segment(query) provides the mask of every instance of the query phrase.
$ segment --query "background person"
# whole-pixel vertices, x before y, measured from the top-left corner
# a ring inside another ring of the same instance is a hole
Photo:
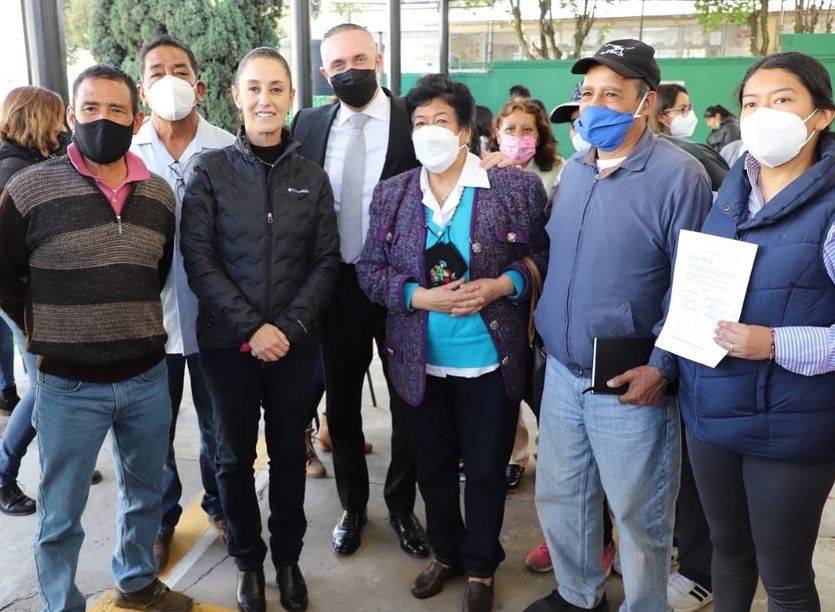
[[[694,132],[697,124],[697,119],[692,107],[687,91],[683,86],[676,84],[663,84],[658,87],[656,102],[650,117],[650,126],[653,131],[695,157],[702,165],[710,178],[712,191],[717,191],[729,169],[727,163],[717,151],[707,145],[693,142],[690,138]]]
[[[152,112],[134,138],[131,150],[142,158],[148,168],[166,180],[175,195],[177,228],[172,266],[162,291],[163,321],[167,334],[166,359],[172,414],[168,454],[163,470],[164,486],[162,519],[154,546],[154,553],[161,570],[166,567],[174,532],[182,512],[180,502],[182,487],[177,468],[174,447],[177,420],[182,399],[185,372],[188,367],[191,392],[200,434],[199,467],[203,493],[201,505],[213,527],[225,538],[226,526],[218,488],[214,459],[216,451],[215,426],[210,396],[199,359],[196,331],[197,299],[189,287],[183,263],[179,229],[186,183],[201,153],[234,144],[234,136],[204,119],[196,110],[206,93],[206,85],[198,79],[196,59],[189,47],[174,37],[164,35],[146,43],[140,50],[138,61],[140,73],[139,95]]]
[[[22,458],[36,434],[31,422],[37,386],[37,357],[25,350],[26,343],[22,331],[7,314],[0,311],[0,341],[2,345],[1,372],[12,384],[4,387],[3,398],[10,418],[3,433],[0,449],[0,512],[9,515],[27,515],[36,512],[35,502],[18,487],[17,478]],[[15,88],[8,93],[0,108],[0,193],[16,172],[33,164],[43,161],[62,149],[61,135],[65,133],[64,120],[65,108],[60,96],[49,90],[34,86]],[[18,398],[14,382],[14,366],[13,337],[23,359],[29,382],[24,398]],[[6,394],[6,389],[15,392]]]
[[[418,471],[418,480],[426,506],[428,534],[435,558],[414,581],[411,593],[420,600],[437,594],[449,578],[464,572],[469,579],[463,609],[468,612],[491,610],[493,602],[493,575],[505,554],[499,542],[506,495],[505,470],[510,453],[527,366],[526,324],[529,274],[522,258],[529,255],[542,270],[546,269],[544,211],[547,199],[540,180],[514,168],[483,171],[478,157],[468,152],[475,102],[466,86],[443,75],[426,75],[406,96],[412,116],[414,148],[422,167],[383,182],[375,190],[369,236],[357,268],[362,288],[375,302],[387,307],[389,333],[385,350],[397,401],[401,405]],[[464,457],[466,518],[462,520],[457,465],[459,457]]]
[[[740,129],[739,122],[735,116],[723,106],[719,105],[710,106],[705,110],[704,119],[711,131],[707,138],[707,144],[716,151],[719,152],[723,147],[732,142],[740,140]]]

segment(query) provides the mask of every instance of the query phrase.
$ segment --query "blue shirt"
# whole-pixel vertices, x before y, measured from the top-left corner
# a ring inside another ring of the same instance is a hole
[[[590,377],[593,359],[594,337],[656,337],[663,321],[664,303],[671,285],[672,266],[679,230],[684,229],[699,231],[712,203],[709,181],[702,166],[696,159],[673,144],[657,137],[648,128],[627,158],[614,168],[597,171],[595,148],[577,154],[567,162],[546,228],[550,238],[549,264],[542,295],[535,314],[536,325],[549,353],[579,377]],[[670,380],[676,377],[676,362],[673,356],[656,349],[650,362]]]
[[[458,370],[475,370],[498,365],[499,359],[494,343],[481,315],[477,313],[461,317],[454,317],[445,313],[430,311],[428,315],[426,349],[427,365]],[[467,186],[463,191],[460,202],[453,217],[446,226],[436,224],[429,209],[425,209],[426,221],[428,226],[426,248],[434,246],[439,240],[438,236],[447,231],[443,238],[455,246],[469,267],[470,261],[470,233],[475,189]],[[524,288],[524,279],[518,272],[513,270],[506,272],[513,282],[518,295]],[[406,303],[410,305],[417,283],[407,283],[404,288]],[[465,280],[470,281],[469,269],[464,276]]]
[[[145,122],[133,139],[131,151],[140,157],[150,171],[160,176],[169,184],[176,197],[176,222],[175,245],[171,269],[161,294],[164,327],[167,334],[166,353],[188,355],[198,352],[196,335],[197,299],[189,287],[180,246],[180,223],[182,211],[182,199],[185,193],[185,185],[201,152],[218,149],[234,144],[235,138],[232,134],[211,124],[200,115],[195,137],[178,160],[174,160],[159,138],[150,118]]]

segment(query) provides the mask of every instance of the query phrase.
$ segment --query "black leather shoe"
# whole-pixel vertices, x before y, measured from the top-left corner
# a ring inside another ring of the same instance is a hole
[[[306,584],[297,563],[292,565],[278,566],[277,573],[277,585],[280,592],[280,599],[282,607],[286,610],[306,610],[308,605],[308,594]]]
[[[430,548],[428,544],[426,534],[413,512],[406,515],[396,516],[390,516],[389,521],[395,532],[398,536],[401,549],[410,555],[419,558],[428,556]]]
[[[419,599],[426,599],[434,596],[441,592],[445,583],[449,580],[462,574],[464,570],[459,566],[445,566],[434,559],[415,579],[410,589],[413,596]]]
[[[36,512],[36,502],[23,493],[16,482],[4,487],[0,487],[0,511],[4,514],[15,516],[30,515]]]
[[[263,568],[256,570],[239,571],[238,575],[237,594],[238,609],[242,612],[266,612],[265,581]]]
[[[525,608],[524,612],[587,612],[589,609],[576,606],[562,598],[558,591],[555,590],[547,596],[534,602]],[[609,610],[605,592],[600,603],[590,610],[593,612],[605,612]]]
[[[508,464],[506,468],[506,478],[507,486],[509,491],[515,491],[519,486],[525,470],[522,466],[515,464]]]
[[[493,584],[488,585],[482,582],[476,581],[468,581],[463,604],[463,612],[490,612],[493,606],[494,592]]]
[[[337,555],[347,556],[353,554],[361,546],[361,531],[367,520],[366,510],[360,512],[345,511],[333,531],[332,539],[334,550]]]

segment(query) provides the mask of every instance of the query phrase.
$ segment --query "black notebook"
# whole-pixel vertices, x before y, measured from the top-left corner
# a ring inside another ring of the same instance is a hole
[[[592,372],[592,386],[588,390],[595,394],[616,395],[623,395],[628,390],[628,384],[615,388],[607,387],[607,381],[631,369],[648,364],[656,339],[651,337],[600,338],[595,336]]]

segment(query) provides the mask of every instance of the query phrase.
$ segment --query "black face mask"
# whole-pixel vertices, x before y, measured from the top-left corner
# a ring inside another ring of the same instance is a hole
[[[133,124],[127,125],[122,125],[106,119],[100,119],[87,123],[76,123],[72,140],[79,148],[83,156],[97,163],[105,164],[115,162],[124,156],[129,149],[133,138]]]
[[[342,101],[353,108],[362,108],[370,102],[377,89],[376,71],[372,69],[351,69],[332,76],[330,82],[335,94]]]

